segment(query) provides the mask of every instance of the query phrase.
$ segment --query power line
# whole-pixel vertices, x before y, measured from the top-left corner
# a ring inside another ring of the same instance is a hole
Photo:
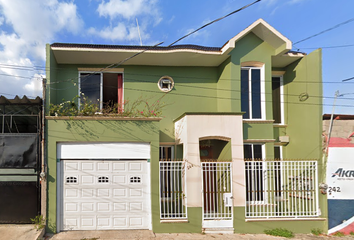
[[[40,78],[38,77],[28,77],[15,75],[9,74],[0,74],[2,76],[6,76],[20,78],[27,79]]]
[[[342,82],[346,82],[350,80],[353,80],[354,78],[354,77],[352,77],[342,80]]]
[[[253,2],[238,9],[224,16],[214,20],[206,24],[191,32],[187,34],[175,41],[169,45],[167,46],[169,47],[180,41],[189,36],[210,25],[223,19],[230,16],[247,8],[255,4],[256,3],[260,2],[262,0],[257,0]]]
[[[199,89],[213,90],[214,95],[218,91],[226,91],[231,93],[235,92],[239,94],[240,94],[244,91],[240,90],[222,89],[213,87],[197,86],[188,85],[182,84],[178,84],[178,86]],[[333,97],[310,95],[311,98],[332,99],[336,97]],[[60,89],[51,87],[49,87],[50,89],[58,91],[62,91],[70,89],[76,86],[71,86],[69,87]],[[300,94],[295,94],[283,93],[282,96],[295,97],[299,97]],[[259,93],[263,95],[272,95],[272,92],[259,92],[251,91],[254,93]],[[126,87],[123,89],[127,89],[137,91],[143,91],[143,89],[133,88],[128,88]],[[109,86],[105,85],[105,88],[109,88],[117,90],[118,88],[115,86]],[[344,100],[354,100],[354,98],[342,97],[339,99]],[[151,92],[160,93],[159,91],[155,91],[144,89],[148,92]],[[93,86],[97,86],[97,84],[85,84],[86,87],[91,85]],[[196,95],[190,94],[185,94],[185,96],[194,96]],[[155,83],[153,82],[147,81],[143,81],[143,82],[150,83]],[[136,80],[140,82],[142,81],[140,80]],[[176,93],[179,94],[184,94],[182,93]],[[219,97],[214,97],[217,98],[221,98]],[[132,79],[131,79],[129,80],[134,80]],[[175,93],[174,91],[173,94]]]
[[[317,48],[328,49],[342,48],[349,47],[354,47],[354,44],[350,44],[346,45],[342,45],[332,46],[316,47],[302,47],[297,49],[319,49]]]
[[[297,43],[303,42],[312,38],[320,35],[327,32],[337,28],[341,26],[349,23],[353,21],[354,21],[354,18],[352,18],[348,20],[338,24],[332,27],[315,34],[310,36],[306,38],[301,40],[294,43],[292,44],[294,45],[299,44]]]

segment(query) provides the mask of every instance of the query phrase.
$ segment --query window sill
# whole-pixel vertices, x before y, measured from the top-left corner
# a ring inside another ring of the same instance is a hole
[[[283,124],[275,123],[274,122],[273,127],[281,128],[285,128],[289,125],[286,124]]]
[[[160,223],[189,223],[188,219],[166,219],[164,220],[160,220]]]
[[[246,217],[245,222],[254,222],[271,221],[325,221],[328,219],[324,218],[316,217],[309,218],[311,217],[303,218],[300,217],[296,218],[283,218],[280,217],[276,218],[263,218],[247,219]]]
[[[257,119],[243,119],[243,123],[253,123],[268,124],[273,124],[274,122],[274,120]]]

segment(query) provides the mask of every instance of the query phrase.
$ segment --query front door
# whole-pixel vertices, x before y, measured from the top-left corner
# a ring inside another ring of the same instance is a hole
[[[231,192],[232,186],[231,162],[202,162],[203,202],[203,228],[229,228],[233,227],[232,190]]]

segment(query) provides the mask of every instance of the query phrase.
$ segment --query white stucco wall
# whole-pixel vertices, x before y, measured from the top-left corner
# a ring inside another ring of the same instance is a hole
[[[199,142],[200,138],[210,137],[230,139],[231,143],[232,167],[232,182],[233,204],[235,206],[245,206],[245,174],[243,156],[243,146],[242,115],[187,115],[175,122],[175,134],[177,142],[183,144],[183,158],[189,162],[190,168],[187,168],[187,207],[202,207],[202,178],[199,148]]]

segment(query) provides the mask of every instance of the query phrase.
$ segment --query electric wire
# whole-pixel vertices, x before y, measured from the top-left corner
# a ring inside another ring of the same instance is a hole
[[[175,41],[169,45],[167,46],[169,47],[180,41],[189,36],[193,34],[210,25],[221,20],[230,16],[247,8],[261,1],[262,0],[257,0],[240,8],[224,16],[214,20],[206,24],[191,32],[187,34]]]
[[[320,32],[303,39],[298,41],[292,44],[295,45],[299,43],[303,42],[312,38],[320,35],[324,33],[328,32],[337,28],[341,26],[349,23],[353,21],[354,21],[354,18],[350,18],[352,19],[347,20],[336,25]]]

